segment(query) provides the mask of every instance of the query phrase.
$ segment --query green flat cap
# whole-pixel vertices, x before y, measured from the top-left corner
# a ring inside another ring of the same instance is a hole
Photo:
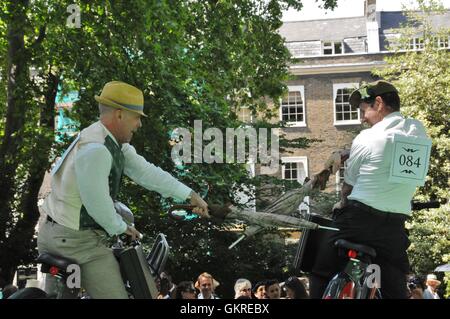
[[[390,83],[382,80],[377,81],[362,85],[360,88],[352,92],[350,96],[349,101],[350,105],[354,107],[358,107],[361,102],[374,100],[376,96],[383,95],[381,94],[392,92],[398,92],[396,88]]]

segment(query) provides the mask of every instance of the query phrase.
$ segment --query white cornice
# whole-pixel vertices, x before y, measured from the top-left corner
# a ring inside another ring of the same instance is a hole
[[[290,66],[290,73],[294,75],[300,75],[321,74],[344,73],[366,72],[370,72],[375,68],[382,68],[386,66],[386,62],[382,61],[370,61],[372,62],[351,63],[329,64],[323,64],[307,65],[303,64]]]

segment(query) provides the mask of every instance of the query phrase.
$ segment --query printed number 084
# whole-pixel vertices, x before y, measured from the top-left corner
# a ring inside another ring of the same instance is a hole
[[[405,166],[410,167],[414,165],[416,165],[417,168],[419,168],[421,164],[420,163],[420,157],[416,158],[418,159],[414,161],[413,155],[412,157],[411,155],[407,156],[402,154],[399,158],[399,163],[401,166]]]

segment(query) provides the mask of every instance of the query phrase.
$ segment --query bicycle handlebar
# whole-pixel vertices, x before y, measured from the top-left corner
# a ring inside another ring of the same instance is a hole
[[[175,205],[171,206],[168,212],[169,217],[175,220],[185,220],[187,215],[194,215],[194,213],[190,212],[197,206],[182,204],[178,204],[180,205]]]

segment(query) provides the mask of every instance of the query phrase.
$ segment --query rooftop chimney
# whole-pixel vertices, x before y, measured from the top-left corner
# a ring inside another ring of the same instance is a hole
[[[380,52],[379,35],[379,26],[377,18],[376,9],[376,0],[365,0],[365,13],[366,21],[367,35],[368,53],[373,53]]]

